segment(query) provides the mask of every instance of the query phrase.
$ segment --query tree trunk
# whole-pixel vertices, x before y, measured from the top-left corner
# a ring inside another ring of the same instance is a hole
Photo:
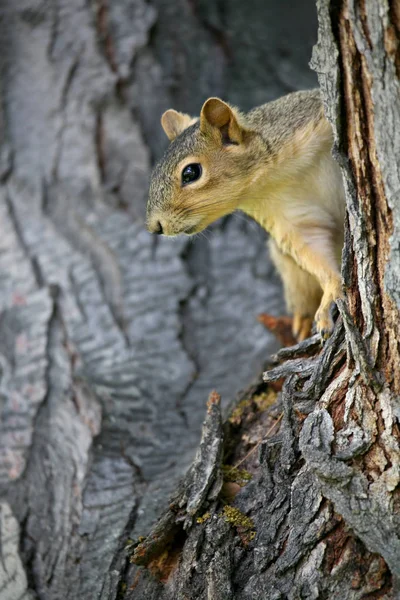
[[[1,85],[0,90],[0,404],[1,410],[0,493],[0,600],[30,598],[70,600],[114,599],[121,589],[129,557],[124,549],[127,538],[147,534],[191,462],[198,443],[206,398],[214,385],[228,402],[257,375],[277,343],[255,318],[262,311],[279,314],[282,301],[279,283],[266,256],[264,232],[248,221],[229,219],[195,242],[156,240],[144,230],[143,219],[150,165],[168,143],[158,120],[167,107],[196,113],[207,95],[222,95],[246,109],[292,90],[316,85],[306,65],[317,28],[314,0],[282,1],[276,11],[275,1],[155,0],[0,0]]]
[[[340,314],[332,336],[321,351],[316,353],[315,340],[278,353],[277,361],[282,363],[264,374],[264,382],[249,392],[228,421],[225,431],[224,466],[219,470],[214,446],[221,444],[221,429],[217,428],[210,409],[204,426],[202,446],[182,488],[157,527],[134,548],[133,563],[146,566],[147,571],[132,569],[125,572],[126,598],[146,597],[175,598],[267,599],[290,598],[399,598],[400,556],[399,504],[400,457],[399,446],[399,319],[400,161],[400,137],[396,129],[400,119],[399,42],[400,4],[367,0],[318,1],[319,37],[312,63],[319,76],[327,115],[335,132],[335,154],[342,168],[347,198],[346,240],[343,255],[343,274],[346,299],[338,302]],[[270,385],[284,377],[284,384],[276,404],[271,408],[269,398],[275,394]],[[253,479],[238,493],[238,486],[249,473],[238,472],[237,467],[245,465]],[[204,453],[205,444],[215,452]],[[205,489],[212,490],[207,503]],[[216,502],[215,487],[221,490]],[[214,444],[208,439],[214,430]],[[201,516],[193,523],[193,515]]]
[[[189,471],[178,486],[177,481],[192,460],[209,388],[214,385],[227,401],[257,373],[274,343],[254,317],[263,310],[280,313],[280,289],[265,258],[263,235],[256,235],[250,223],[230,219],[214,229],[209,243],[155,243],[142,226],[149,165],[164,145],[157,119],[165,107],[196,112],[207,95],[221,95],[245,108],[296,88],[313,85],[302,61],[313,26],[311,2],[281,3],[269,2],[172,2],[58,0],[49,5],[38,0],[1,1],[2,98],[0,288],[1,430],[0,599],[183,599],[395,598],[400,567],[398,502],[399,330],[399,139],[395,129],[400,121],[399,66],[400,16],[396,2],[319,0],[319,40],[313,59],[336,140],[335,151],[345,178],[348,214],[343,270],[346,295],[332,336],[321,350],[318,338],[279,352],[271,369],[241,396],[223,425],[218,393],[210,396],[200,445]]]

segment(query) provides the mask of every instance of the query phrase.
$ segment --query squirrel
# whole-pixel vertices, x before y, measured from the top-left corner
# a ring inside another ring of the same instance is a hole
[[[218,98],[209,98],[203,105],[198,119],[171,109],[162,114],[161,124],[171,143],[152,172],[147,209],[147,227],[150,232],[170,236],[181,234],[192,235],[201,231],[217,219],[237,210],[247,213],[270,234],[269,248],[272,259],[282,278],[287,308],[293,315],[293,335],[301,341],[310,335],[314,318],[318,332],[324,337],[328,337],[333,327],[329,306],[342,295],[340,268],[344,234],[345,200],[343,183],[339,167],[331,154],[333,139],[332,129],[325,116],[319,90],[295,92],[256,108],[245,114]]]

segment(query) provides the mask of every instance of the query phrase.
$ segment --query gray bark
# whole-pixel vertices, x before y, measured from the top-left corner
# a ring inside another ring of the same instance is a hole
[[[221,492],[217,505],[212,498],[202,506],[207,512],[188,530],[182,526],[190,504],[182,490],[163,517],[173,524],[158,531],[158,550],[153,553],[153,533],[136,545],[132,559],[135,565],[145,565],[148,571],[132,568],[125,573],[126,597],[255,599],[308,598],[399,598],[400,550],[398,495],[400,454],[398,422],[399,374],[399,304],[398,299],[399,195],[399,137],[395,124],[400,121],[399,51],[400,11],[397,3],[319,0],[319,39],[313,55],[313,65],[318,73],[326,110],[335,134],[335,154],[342,168],[347,200],[346,241],[343,254],[343,276],[347,299],[337,302],[340,313],[332,336],[318,354],[313,341],[278,354],[276,362],[285,361],[264,373],[264,382],[247,394],[239,412],[234,410],[225,430],[225,464],[246,466],[254,477],[238,494],[227,499]],[[276,404],[269,407],[259,401],[272,390],[267,386],[284,376],[285,382]],[[182,524],[171,543],[166,532]],[[277,426],[280,414],[279,432],[272,435],[271,421]],[[242,512],[226,512],[226,502]],[[206,419],[204,437],[213,428]],[[180,562],[173,555],[179,547]],[[195,461],[191,469],[194,473],[199,467]],[[211,455],[203,461],[213,464]],[[249,444],[253,451],[245,454]]]
[[[167,143],[158,121],[162,110],[170,107],[195,113],[208,95],[221,95],[245,109],[291,90],[315,85],[315,77],[306,67],[317,26],[313,1],[281,2],[278,10],[273,2],[208,2],[120,0],[116,2],[80,0],[0,0],[1,89],[0,118],[0,378],[1,384],[0,521],[0,600],[16,600],[21,598],[66,599],[116,598],[126,592],[137,567],[130,564],[126,541],[148,533],[194,457],[210,388],[219,389],[225,408],[258,373],[267,357],[278,345],[256,319],[258,312],[282,313],[281,288],[266,254],[263,232],[246,220],[228,219],[194,242],[155,240],[145,232],[143,221],[149,169]],[[194,526],[201,501],[218,493],[221,445],[219,441],[204,486],[195,471],[181,507],[189,505]],[[143,598],[159,594],[160,584],[149,577],[149,587],[136,593]],[[204,434],[218,438],[217,409],[212,409],[213,427]],[[201,466],[212,460],[205,451],[195,463]],[[184,538],[173,524],[171,540]]]
[[[398,333],[399,147],[399,17],[395,3],[319,1],[319,40],[313,58],[336,141],[335,151],[345,176],[348,213],[343,275],[347,293],[333,335],[321,350],[316,338],[277,353],[265,375],[247,387],[277,345],[256,320],[258,312],[282,313],[281,290],[267,258],[263,235],[251,222],[228,219],[194,243],[154,239],[144,231],[143,220],[149,168],[165,144],[158,117],[168,107],[195,113],[208,95],[221,95],[244,109],[315,81],[306,66],[316,28],[313,2],[207,2],[122,0],[118,2],[3,0],[0,4],[1,81],[0,214],[0,294],[1,426],[0,599],[201,599],[397,598],[400,555],[397,488],[400,474],[398,442],[399,386]],[[226,410],[240,388],[247,388],[230,412]]]

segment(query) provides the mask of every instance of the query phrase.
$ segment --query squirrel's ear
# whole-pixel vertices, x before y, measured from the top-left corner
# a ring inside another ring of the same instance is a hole
[[[161,123],[164,130],[168,138],[172,141],[190,125],[194,123],[197,120],[186,114],[178,112],[172,109],[168,109],[162,116],[161,119]]]
[[[200,129],[205,133],[210,130],[210,127],[219,130],[224,144],[237,144],[241,143],[243,135],[243,131],[238,121],[234,112],[230,106],[218,98],[209,98],[204,104],[201,111],[200,120]]]

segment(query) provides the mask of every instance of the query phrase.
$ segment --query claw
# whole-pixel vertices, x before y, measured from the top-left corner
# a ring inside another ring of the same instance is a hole
[[[330,336],[332,332],[330,330],[324,329],[320,331],[320,336],[321,334],[322,341],[326,341]]]

